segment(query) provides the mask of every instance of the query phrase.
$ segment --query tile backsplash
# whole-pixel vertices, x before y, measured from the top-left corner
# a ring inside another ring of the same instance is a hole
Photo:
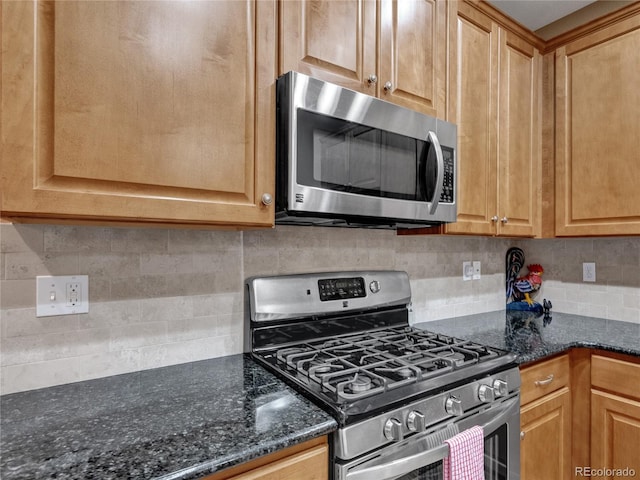
[[[242,352],[244,278],[254,275],[357,269],[406,269],[411,279],[415,318],[424,321],[504,309],[504,254],[512,244],[525,249],[527,263],[538,262],[545,266],[543,295],[553,300],[554,310],[640,322],[640,239],[542,240],[513,240],[476,237],[446,236],[397,236],[394,231],[332,228],[290,227],[240,232],[223,231],[0,224],[0,356],[1,390],[3,394]],[[35,277],[39,275],[66,275],[85,274],[89,276],[90,305],[88,314],[50,317],[35,317]],[[482,279],[464,282],[461,278],[463,260],[482,262]],[[588,285],[581,282],[582,261],[597,262],[597,283]]]

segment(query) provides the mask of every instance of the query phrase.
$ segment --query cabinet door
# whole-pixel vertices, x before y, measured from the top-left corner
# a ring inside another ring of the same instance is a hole
[[[430,115],[444,118],[445,93],[446,51],[447,42],[446,31],[446,2],[439,0],[382,0],[380,4],[380,50],[378,91],[381,98]]]
[[[487,17],[464,2],[451,2],[450,18],[454,20],[451,26],[450,49],[449,120],[458,126],[458,209],[457,222],[446,226],[446,233],[464,233],[486,235],[494,235],[496,231],[495,223],[490,219],[497,215],[496,193],[497,189],[497,175],[496,166],[498,66],[498,26]]]
[[[556,51],[556,235],[591,235],[640,234],[640,170],[638,166],[640,147],[640,91],[637,86],[640,75],[640,13],[576,41]]]
[[[3,49],[2,68],[2,128],[5,137],[2,188],[3,215],[26,217],[192,224],[273,225],[273,208],[261,204],[262,193],[274,194],[274,105],[276,2],[228,1],[207,2],[191,1],[142,2],[136,1],[2,2]]]
[[[592,389],[591,400],[592,423],[591,442],[591,469],[632,469],[640,473],[640,456],[639,452],[640,438],[640,402],[599,391]],[[606,478],[619,478],[621,474],[614,477],[607,476]]]
[[[572,478],[571,471],[571,406],[570,391],[566,387],[521,407],[521,480],[558,479],[567,479]]]
[[[513,34],[500,29],[500,77],[498,167],[498,235],[513,236],[534,236],[537,232],[541,192],[540,176],[541,162],[540,151],[541,143],[539,117],[541,108],[540,99],[541,56],[538,51],[531,45]]]
[[[280,57],[280,75],[293,70],[358,91],[376,95],[376,84],[368,82],[369,76],[376,76],[376,0],[297,0],[281,2]]]
[[[319,446],[272,463],[255,469],[237,476],[230,477],[229,480],[326,480],[330,477],[328,473],[329,468],[328,447],[324,445]]]

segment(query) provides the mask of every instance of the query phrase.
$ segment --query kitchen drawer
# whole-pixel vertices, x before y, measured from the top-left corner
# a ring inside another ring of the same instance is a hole
[[[570,366],[568,354],[541,362],[521,369],[521,379],[522,383],[521,392],[521,404],[524,405],[545,395],[555,391],[565,386],[569,386],[570,380]]]
[[[594,354],[591,359],[591,381],[592,387],[612,391],[618,394],[640,399],[640,364],[629,362]]]

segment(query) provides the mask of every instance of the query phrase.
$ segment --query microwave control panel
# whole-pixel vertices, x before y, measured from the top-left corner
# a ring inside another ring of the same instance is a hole
[[[440,197],[440,203],[454,203],[454,188],[455,182],[454,159],[453,149],[443,146],[442,148],[444,168],[443,187]]]

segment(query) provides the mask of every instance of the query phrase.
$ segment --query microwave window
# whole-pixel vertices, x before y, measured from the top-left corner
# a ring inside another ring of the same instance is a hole
[[[426,141],[363,125],[298,109],[298,139],[297,180],[299,184],[340,191],[383,197],[414,200],[431,200],[435,186],[435,158]],[[434,177],[432,181],[427,180],[430,175]]]

